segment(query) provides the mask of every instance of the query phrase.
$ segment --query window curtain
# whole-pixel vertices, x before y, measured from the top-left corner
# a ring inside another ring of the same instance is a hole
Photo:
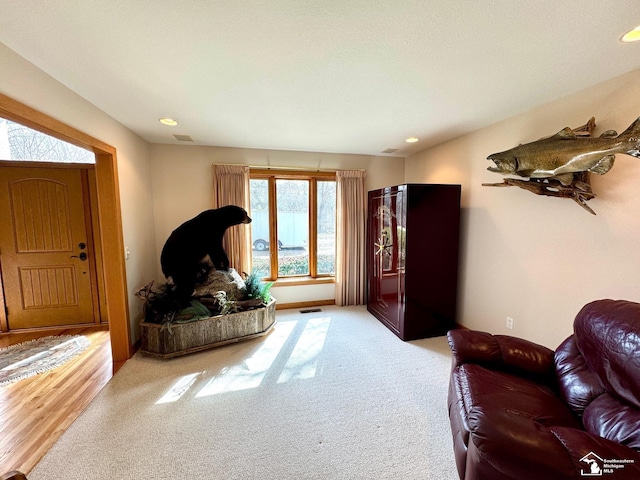
[[[366,299],[365,245],[367,205],[364,181],[366,171],[337,171],[337,239],[336,282],[336,304],[341,306],[346,305],[356,305],[365,303]]]
[[[228,205],[237,205],[249,211],[249,187],[250,171],[248,166],[240,165],[213,165],[214,174],[213,189],[213,209]],[[239,225],[228,228],[223,239],[223,245],[230,262],[230,267],[234,268],[238,273],[250,273],[251,267],[251,257],[250,240],[251,234],[250,225]]]

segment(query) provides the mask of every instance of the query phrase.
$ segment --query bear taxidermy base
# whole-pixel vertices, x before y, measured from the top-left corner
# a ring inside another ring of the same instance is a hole
[[[160,260],[163,273],[167,279],[171,278],[175,286],[177,298],[186,303],[192,295],[196,284],[203,268],[202,261],[208,255],[215,269],[228,271],[229,267],[229,261],[222,244],[224,233],[231,226],[250,223],[251,219],[243,208],[234,205],[230,205],[215,209],[206,210],[195,217],[185,222],[173,231],[167,240],[162,250]]]

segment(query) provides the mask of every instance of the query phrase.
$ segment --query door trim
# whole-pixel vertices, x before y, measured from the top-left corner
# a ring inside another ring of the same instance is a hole
[[[95,167],[98,196],[98,217],[103,254],[103,266],[105,290],[108,299],[107,312],[113,361],[121,362],[130,358],[134,352],[130,339],[130,322],[128,304],[120,198],[118,178],[116,148],[101,141],[7,96],[0,93],[0,116],[19,123],[57,138],[94,152],[96,159]]]

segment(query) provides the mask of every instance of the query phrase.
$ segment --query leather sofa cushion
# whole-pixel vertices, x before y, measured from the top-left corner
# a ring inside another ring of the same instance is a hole
[[[604,394],[593,401],[584,411],[583,420],[584,427],[587,432],[594,434],[640,451],[640,411],[630,406],[608,394]]]
[[[550,429],[535,421],[512,410],[497,409],[487,401],[481,406],[476,406],[470,411],[469,424],[472,431],[468,449],[464,480],[564,480],[575,477],[575,466],[562,443]],[[563,427],[568,430],[576,429]]]
[[[574,465],[559,441],[548,427],[561,426],[573,429],[583,428],[573,413],[550,388],[540,383],[505,372],[493,370],[477,364],[462,364],[452,369],[449,404],[457,467],[461,478],[466,480],[487,479],[497,480],[518,478],[518,480],[561,479],[570,478],[574,471]],[[536,469],[523,476],[523,465],[536,465]]]
[[[503,372],[488,369],[476,364],[465,364],[458,367],[452,372],[452,376],[458,397],[462,399],[459,405],[463,419],[468,419],[469,412],[475,407],[479,406],[490,405],[493,410],[500,410],[532,420],[542,425],[559,425],[576,428],[582,428],[581,424],[574,414],[550,388],[526,379]]]
[[[575,337],[572,335],[563,342],[557,349],[555,353],[555,359],[558,387],[559,393],[563,399],[577,415],[581,416],[585,408],[596,398],[604,393],[605,391],[596,375],[590,371],[583,357],[580,353],[576,344]]]
[[[588,366],[597,376],[606,391],[622,399],[636,408],[640,408],[640,335],[640,304],[626,301],[600,300],[585,305],[578,314],[574,322],[574,328],[576,343]]]

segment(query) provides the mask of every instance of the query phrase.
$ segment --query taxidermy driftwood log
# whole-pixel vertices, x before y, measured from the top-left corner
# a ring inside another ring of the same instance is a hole
[[[195,287],[194,293],[188,306],[182,305],[173,285],[166,283],[155,288],[153,281],[136,291],[136,295],[145,303],[143,308],[145,321],[149,323],[168,324],[189,322],[208,317],[248,310],[266,305],[272,299],[269,292],[272,283],[263,284],[254,271],[244,279],[232,268],[227,271],[217,271],[210,264],[205,279]]]
[[[585,202],[595,197],[590,185],[590,173],[605,174],[612,168],[616,153],[622,153],[640,158],[640,116],[619,136],[615,130],[607,130],[598,138],[591,137],[596,124],[593,116],[585,125],[576,129],[565,128],[553,136],[516,147],[506,151],[489,155],[488,160],[494,161],[495,167],[488,167],[489,171],[507,175],[511,174],[526,178],[525,180],[508,178],[501,183],[487,184],[482,185],[499,187],[517,186],[539,195],[552,196],[572,199],[589,212],[596,214]]]

